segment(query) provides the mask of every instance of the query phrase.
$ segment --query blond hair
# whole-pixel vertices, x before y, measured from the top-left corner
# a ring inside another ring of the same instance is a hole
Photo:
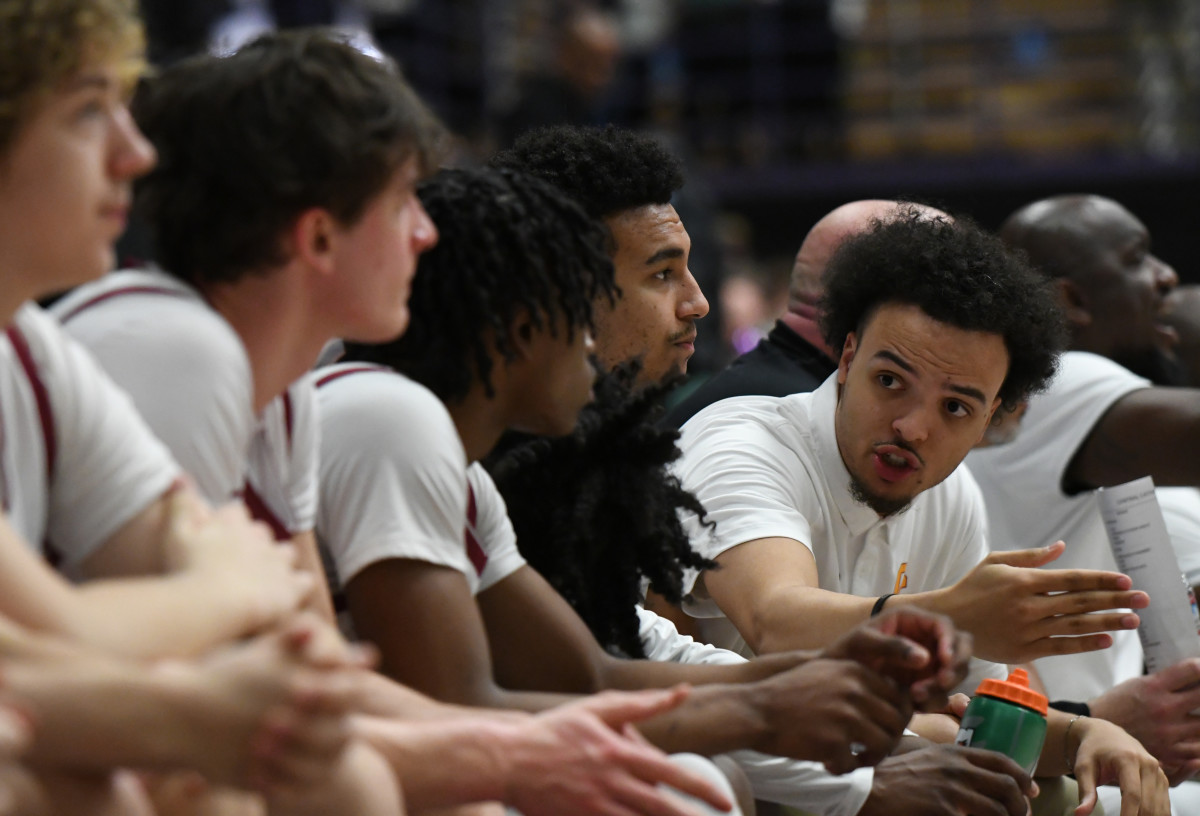
[[[0,0],[0,155],[7,153],[23,126],[48,96],[88,65],[99,63],[109,65],[115,63],[122,79],[132,85],[144,69],[144,35],[135,0]]]

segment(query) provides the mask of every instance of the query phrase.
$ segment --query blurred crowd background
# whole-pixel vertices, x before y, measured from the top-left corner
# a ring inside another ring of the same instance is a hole
[[[713,317],[703,322],[693,371],[713,370],[755,344],[784,306],[792,257],[811,224],[836,205],[859,198],[914,199],[971,216],[991,228],[1021,204],[1054,193],[1091,192],[1113,197],[1144,219],[1155,238],[1157,254],[1173,265],[1184,281],[1200,280],[1190,261],[1200,228],[1200,0],[559,0],[142,0],[154,62],[164,64],[200,50],[230,50],[268,27],[334,24],[353,32],[364,49],[387,53],[461,140],[456,147],[464,161],[487,156],[526,128],[551,123],[614,123],[653,130],[684,156],[689,179],[678,207],[693,240],[692,269],[713,304]]]

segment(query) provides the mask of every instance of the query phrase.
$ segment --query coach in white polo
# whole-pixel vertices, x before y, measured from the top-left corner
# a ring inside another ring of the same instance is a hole
[[[1062,341],[1062,323],[1054,300],[1037,276],[976,227],[909,213],[850,240],[828,265],[824,328],[831,347],[842,349],[838,372],[810,395],[733,398],[712,405],[684,425],[678,476],[707,508],[711,530],[689,518],[695,546],[721,566],[698,577],[691,593],[693,615],[726,617],[731,625],[716,640],[747,653],[819,647],[888,604],[911,603],[946,614],[975,637],[976,656],[999,662],[1022,662],[1042,655],[1102,648],[1112,641],[1106,630],[1137,626],[1136,614],[1110,613],[1081,617],[1078,613],[1145,605],[1144,595],[1128,592],[1128,578],[1110,572],[1027,570],[1055,559],[1062,546],[987,556],[986,519],[979,490],[961,462],[1002,404],[1013,405],[1050,379]],[[1081,592],[1049,596],[1072,586]]]

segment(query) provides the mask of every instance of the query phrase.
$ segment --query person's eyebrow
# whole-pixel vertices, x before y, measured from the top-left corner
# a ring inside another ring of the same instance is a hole
[[[668,247],[660,250],[651,255],[644,263],[648,266],[656,264],[664,260],[683,257],[684,253],[682,249],[678,247]]]
[[[971,398],[976,401],[981,405],[985,405],[987,402],[985,396],[980,390],[973,387],[952,384],[948,386],[949,390],[960,395]]]
[[[983,405],[987,403],[985,396],[979,389],[969,386],[952,384],[947,386],[948,390],[963,396],[968,397]],[[914,369],[905,359],[887,349],[876,352],[875,357],[887,359],[903,370],[909,373],[915,373]]]
[[[876,352],[875,357],[889,360],[903,370],[909,373],[915,373],[914,369],[905,359],[887,349]]]

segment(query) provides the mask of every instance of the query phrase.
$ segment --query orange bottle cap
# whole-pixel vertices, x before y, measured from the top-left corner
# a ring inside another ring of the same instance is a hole
[[[982,681],[976,693],[1016,703],[1036,711],[1045,716],[1048,711],[1048,701],[1046,696],[1030,688],[1028,673],[1023,669],[1018,668],[1013,670],[1005,681],[990,678]]]

